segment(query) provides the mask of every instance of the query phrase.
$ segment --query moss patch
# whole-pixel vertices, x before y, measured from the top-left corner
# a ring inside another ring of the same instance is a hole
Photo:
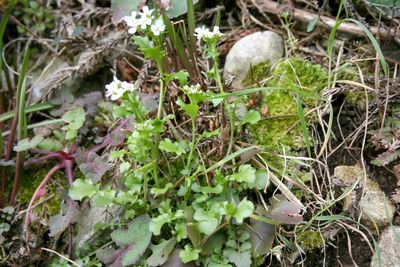
[[[271,68],[272,66],[270,61],[267,61],[250,67],[250,69],[242,83],[246,86],[250,86],[256,83],[260,82],[265,79],[269,76],[271,75]]]
[[[316,106],[319,100],[319,92],[325,87],[327,80],[327,75],[324,69],[320,66],[299,58],[292,58],[279,62],[271,72],[273,78],[266,86],[277,88],[263,93],[261,108],[264,119],[255,125],[249,127],[250,133],[255,144],[261,145],[282,150],[282,145],[288,146],[290,150],[297,150],[304,147],[304,138],[298,116],[296,97],[299,93],[303,105],[304,113]],[[271,74],[267,72],[264,77],[257,72],[257,78],[260,80],[264,79]],[[310,118],[306,118],[307,122],[311,122]],[[263,69],[266,66],[255,69]]]
[[[309,250],[313,250],[319,248],[321,248],[324,244],[323,238],[322,238],[320,233],[316,231],[310,230],[309,230],[299,234],[297,237],[298,242],[302,247],[307,249]]]

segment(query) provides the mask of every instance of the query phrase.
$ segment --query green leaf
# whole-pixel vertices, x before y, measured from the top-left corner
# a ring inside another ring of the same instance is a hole
[[[183,142],[177,142],[173,143],[170,139],[166,138],[165,139],[161,141],[159,145],[159,149],[163,150],[170,153],[174,153],[178,156],[179,156],[186,153],[187,143]]]
[[[17,152],[25,151],[30,149],[35,148],[43,141],[44,137],[41,135],[37,135],[30,140],[27,138],[23,139],[19,141],[17,146],[14,146],[13,150]]]
[[[200,208],[195,208],[195,212],[193,218],[197,221],[198,221],[197,225],[200,232],[207,235],[211,235],[217,228],[219,224],[219,220],[213,216],[212,216],[202,209]]]
[[[312,32],[317,24],[319,20],[319,19],[320,18],[316,17],[314,18],[310,21],[309,22],[307,26],[307,32]]]
[[[62,117],[63,121],[69,124],[70,129],[74,129],[77,130],[81,128],[82,127],[85,120],[85,111],[82,106],[78,106],[66,112]]]
[[[242,200],[237,207],[235,215],[233,216],[239,224],[242,224],[244,219],[250,217],[254,210],[254,205],[250,200],[249,202],[246,198]]]
[[[185,209],[184,214],[185,220],[187,224],[187,230],[188,236],[192,244],[196,247],[197,247],[200,245],[201,239],[201,234],[198,229],[195,225],[194,222],[195,222],[193,216],[194,218],[194,212],[193,206],[187,206]]]
[[[147,264],[151,266],[159,266],[163,264],[167,261],[169,255],[175,247],[176,241],[174,238],[172,238],[168,240],[162,240],[161,244],[155,245],[151,245],[150,248],[152,250],[152,254],[147,260]]]
[[[249,184],[250,185],[254,185],[256,178],[256,171],[252,166],[248,164],[244,164],[239,167],[238,172],[230,176],[229,175],[229,179],[237,182],[242,183],[244,182]]]
[[[93,185],[92,181],[88,179],[82,180],[83,179],[79,179],[75,180],[69,191],[69,195],[73,200],[77,200],[81,201],[84,197],[89,197],[93,196],[96,192],[97,188],[95,185]]]
[[[151,59],[152,59],[158,63],[161,64],[162,58],[164,57],[164,53],[163,52],[159,47],[155,47],[152,41],[146,36],[147,37],[138,36],[134,36],[133,38],[134,42],[139,48],[139,50],[143,53],[146,58]]]
[[[210,235],[214,233],[218,226],[219,222],[216,218],[211,217],[210,216],[208,220],[201,221],[198,223],[198,227],[200,232],[206,235]]]
[[[93,196],[92,201],[93,205],[97,207],[104,207],[109,206],[113,204],[113,200],[115,197],[115,190],[109,189],[105,189],[100,191],[99,191]]]
[[[85,119],[85,111],[82,106],[78,106],[74,108],[65,113],[62,117],[63,121],[68,124],[61,128],[66,131],[66,139],[68,140],[72,140],[76,138],[78,133],[78,130],[83,126]]]
[[[118,150],[116,151],[112,151],[110,155],[110,160],[114,160],[120,158],[121,158],[128,153],[126,152],[128,151],[122,150]]]
[[[263,190],[268,186],[270,182],[269,183],[269,178],[268,173],[264,170],[257,170],[256,173],[256,177],[255,182],[254,184],[256,189]]]
[[[176,223],[175,227],[176,237],[178,242],[180,242],[182,240],[187,238],[187,226],[185,222],[178,222],[180,223]]]
[[[47,138],[43,140],[38,146],[39,149],[49,151],[58,151],[62,149],[63,147],[63,146],[59,141],[52,138]]]
[[[249,250],[242,252],[237,251],[233,249],[228,249],[224,250],[223,256],[227,258],[230,262],[234,263],[236,266],[245,267],[250,267],[252,262],[251,257],[250,251]]]
[[[178,72],[174,72],[172,73],[166,74],[166,83],[169,83],[170,81],[175,79],[179,81],[179,85],[182,87],[187,84],[187,79],[188,81],[189,73],[186,71],[182,70]]]
[[[188,104],[184,103],[181,99],[178,99],[176,102],[182,109],[185,113],[187,115],[191,117],[192,118],[196,118],[199,110],[199,107],[195,104],[192,103]]]
[[[188,244],[186,245],[185,246],[183,251],[182,249],[179,253],[179,256],[184,264],[185,263],[186,263],[197,260],[199,258],[199,254],[201,250],[202,249],[195,249]]]
[[[222,193],[223,189],[224,189],[222,185],[218,184],[214,187],[210,187],[206,186],[207,187],[201,187],[200,189],[201,193],[206,194],[218,194]]]
[[[172,218],[167,214],[162,214],[157,217],[151,219],[150,228],[151,232],[155,235],[160,235],[162,226],[167,223],[171,222]]]
[[[154,197],[158,197],[157,196],[165,194],[167,191],[173,187],[173,184],[171,183],[167,183],[169,184],[166,184],[164,188],[153,188],[152,187],[151,192],[154,196]]]
[[[253,124],[257,123],[260,119],[261,121],[261,116],[259,112],[254,110],[249,110],[246,114],[244,118],[242,120],[242,124],[247,124],[245,123]]]

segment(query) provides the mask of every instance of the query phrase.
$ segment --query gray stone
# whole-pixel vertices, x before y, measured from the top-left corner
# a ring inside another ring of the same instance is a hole
[[[381,233],[378,244],[380,249],[380,256],[378,256],[378,253],[375,253],[372,259],[371,267],[400,267],[400,226],[389,226]]]
[[[356,183],[358,183],[351,192],[350,191],[344,200],[343,209],[347,210],[351,207],[356,207],[361,217],[362,222],[374,230],[374,223],[379,227],[383,227],[389,225],[393,220],[396,208],[390,200],[380,188],[379,184],[372,180],[368,176],[364,178],[364,173],[362,169],[358,164],[354,166],[337,166],[334,171],[334,176],[333,180],[334,184],[346,188],[350,188]]]
[[[227,56],[224,71],[224,76],[226,79],[233,76],[234,78],[231,85],[235,88],[242,88],[242,82],[246,77],[251,67],[261,63],[268,63],[274,64],[284,55],[284,46],[282,37],[275,32],[267,31],[263,32],[256,32],[245,37],[240,40],[232,47]]]

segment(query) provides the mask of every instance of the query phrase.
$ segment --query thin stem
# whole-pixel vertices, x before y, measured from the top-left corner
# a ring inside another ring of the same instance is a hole
[[[230,122],[230,137],[229,144],[226,156],[227,156],[231,153],[234,142],[234,135],[235,127],[234,129],[235,119],[234,121],[235,114],[234,112],[236,107],[235,106],[233,112],[228,111],[229,118]]]
[[[157,114],[157,118],[162,118],[163,110],[163,105],[165,97],[165,91],[164,76],[164,72],[162,64],[161,63],[159,64],[158,65],[160,76],[160,96],[158,110]]]
[[[28,227],[28,226],[30,222],[30,211],[32,207],[34,201],[41,196],[41,192],[44,187],[53,175],[59,170],[65,166],[61,163],[59,163],[53,167],[48,173],[37,188],[34,193],[27,208],[25,218],[25,223],[24,225],[26,233],[27,235]]]
[[[215,42],[211,46],[212,53],[214,54],[213,59],[214,69],[214,73],[218,88],[219,88],[220,93],[224,93],[224,91],[221,76],[219,72],[218,63],[219,61],[218,56],[218,52],[217,47]],[[234,134],[235,130],[234,125],[234,113],[229,111],[227,108],[226,112],[227,111],[229,117],[230,123],[230,138],[227,152],[226,156],[227,156],[231,153],[234,141]],[[229,105],[225,97],[222,104],[226,107]]]
[[[20,151],[19,153],[18,151],[16,158],[16,168],[13,185],[12,190],[10,197],[9,204],[10,206],[14,206],[15,202],[15,200],[18,190],[20,182],[20,179],[23,171],[23,167],[25,156],[25,151]]]
[[[65,168],[67,179],[68,185],[70,188],[73,184],[74,177],[73,170],[73,161],[69,159],[63,161],[63,164]]]
[[[163,105],[165,97],[165,91],[164,74],[164,70],[161,62],[158,62],[158,67],[160,75],[160,91],[159,104],[157,114],[157,119],[161,119],[163,114]],[[155,140],[155,144],[153,150],[153,158],[155,162],[153,170],[155,182],[157,187],[159,187],[158,167],[159,153],[158,146],[159,148],[160,137],[160,133],[156,133]]]
[[[190,152],[188,158],[186,169],[189,170],[189,168],[192,158],[195,147],[196,138],[196,119],[194,118],[192,118],[192,138],[190,148]]]

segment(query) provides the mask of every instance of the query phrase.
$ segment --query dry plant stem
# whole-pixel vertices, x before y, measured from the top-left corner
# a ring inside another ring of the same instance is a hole
[[[316,14],[303,10],[296,8],[292,10],[291,14],[294,19],[302,22],[307,23],[314,19],[318,19],[317,25],[323,28],[330,29],[334,28],[337,21],[333,18]],[[270,13],[278,15],[288,10],[286,10],[285,6],[277,2],[274,2],[270,0],[256,0],[257,5],[264,11]],[[365,35],[364,31],[359,27],[351,23],[343,23],[339,26],[338,31],[360,37],[364,37]],[[393,30],[387,30],[376,27],[371,27],[370,30],[373,35],[379,34],[382,39],[400,38],[400,32]]]
[[[46,248],[42,247],[41,250],[42,250],[53,253],[61,258],[75,266],[80,267],[82,266],[77,263],[73,261],[59,253],[53,250]]]

